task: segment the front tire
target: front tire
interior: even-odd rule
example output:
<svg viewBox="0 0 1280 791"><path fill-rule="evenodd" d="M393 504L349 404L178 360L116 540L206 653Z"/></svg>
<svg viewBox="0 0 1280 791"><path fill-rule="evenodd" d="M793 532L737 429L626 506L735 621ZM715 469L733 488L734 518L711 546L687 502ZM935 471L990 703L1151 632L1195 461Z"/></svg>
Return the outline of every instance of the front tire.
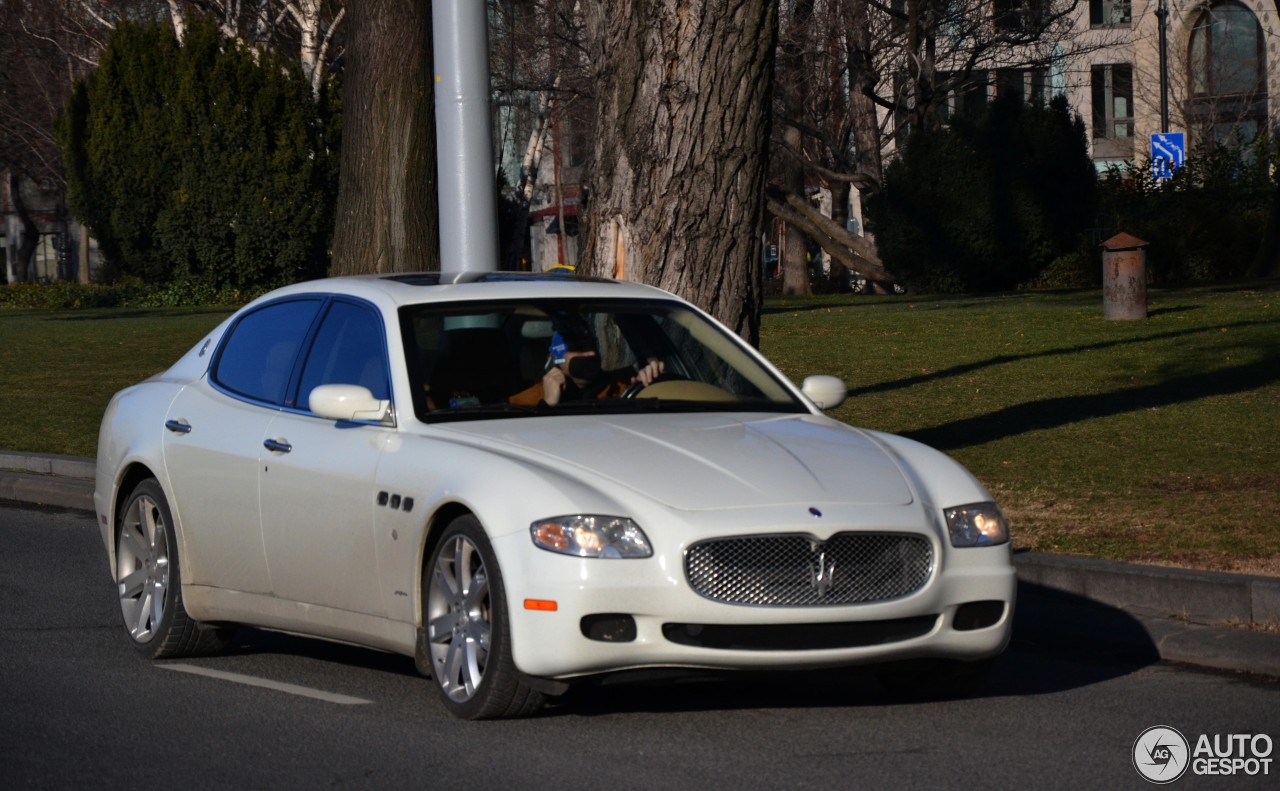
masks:
<svg viewBox="0 0 1280 791"><path fill-rule="evenodd" d="M425 619L431 672L446 708L454 715L467 720L526 716L541 707L544 696L526 684L514 665L510 645L510 633L504 585L495 555L483 529L476 518L467 514L452 521L441 536L425 570Z"/></svg>
<svg viewBox="0 0 1280 791"><path fill-rule="evenodd" d="M139 484L128 497L117 516L116 561L115 577L124 625L133 645L151 660L214 653L227 646L226 630L200 624L187 616L182 599L181 576L175 529L166 497L156 480L148 479Z"/></svg>

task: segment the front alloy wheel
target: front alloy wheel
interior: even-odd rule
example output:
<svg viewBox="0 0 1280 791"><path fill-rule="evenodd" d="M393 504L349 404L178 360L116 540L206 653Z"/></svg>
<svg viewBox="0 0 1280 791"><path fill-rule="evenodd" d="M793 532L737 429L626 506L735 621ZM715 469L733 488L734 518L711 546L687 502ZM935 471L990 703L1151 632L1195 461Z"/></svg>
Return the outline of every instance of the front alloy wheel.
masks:
<svg viewBox="0 0 1280 791"><path fill-rule="evenodd" d="M492 635L490 589L484 559L475 546L465 535L457 534L448 539L437 554L433 568L429 618L429 631L433 671L444 694L453 702L464 703L475 695L483 679L489 658Z"/></svg>
<svg viewBox="0 0 1280 791"><path fill-rule="evenodd" d="M543 695L529 687L516 670L510 648L510 634L501 575L491 547L479 522L470 515L456 518L443 533L425 570L426 605L425 614L431 671L447 708L455 715L467 719L480 719L522 716L533 712L542 705Z"/></svg>

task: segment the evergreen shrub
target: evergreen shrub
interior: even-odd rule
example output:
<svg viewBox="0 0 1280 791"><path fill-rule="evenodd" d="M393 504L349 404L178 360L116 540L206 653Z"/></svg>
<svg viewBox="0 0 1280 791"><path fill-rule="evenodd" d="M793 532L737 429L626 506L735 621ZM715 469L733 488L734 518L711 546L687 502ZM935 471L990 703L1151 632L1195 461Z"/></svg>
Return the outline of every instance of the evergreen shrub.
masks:
<svg viewBox="0 0 1280 791"><path fill-rule="evenodd" d="M114 31L97 69L76 87L68 110L59 120L59 143L67 167L69 207L93 232L107 261L108 280L135 277L149 284L182 284L189 291L215 292L324 276L337 189L340 122L338 104L327 92L317 100L298 69L269 54L256 54L221 38L213 21L193 16L180 45L169 27L122 22Z"/></svg>
<svg viewBox="0 0 1280 791"><path fill-rule="evenodd" d="M886 168L884 188L868 206L880 253L888 268L914 292L958 292L1004 290L1029 282L1054 263L1080 249L1082 235L1090 228L1095 212L1097 177L1088 153L1083 123L1059 96L1046 108L1010 99L996 100L977 123L956 117L942 130L917 132L908 141L901 156Z"/></svg>

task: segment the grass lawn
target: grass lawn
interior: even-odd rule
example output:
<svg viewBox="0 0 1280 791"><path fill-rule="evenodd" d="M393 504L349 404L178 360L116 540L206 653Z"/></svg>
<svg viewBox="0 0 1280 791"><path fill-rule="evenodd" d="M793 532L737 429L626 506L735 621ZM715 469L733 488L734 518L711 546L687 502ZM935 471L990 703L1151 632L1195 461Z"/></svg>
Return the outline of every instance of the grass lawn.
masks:
<svg viewBox="0 0 1280 791"><path fill-rule="evenodd" d="M1012 521L1016 545L1038 550L1207 568L1280 574L1280 283L1246 286L1153 291L1149 296L1150 319L1134 322L1104 322L1100 292L1026 293L975 298L835 297L769 303L761 349L795 379L817 371L839 375L850 385L850 399L832 414L853 424L910 436L945 451L963 463L993 491Z"/></svg>
<svg viewBox="0 0 1280 791"><path fill-rule="evenodd" d="M1104 322L1100 292L1024 293L984 297L861 297L845 295L771 300L766 304L761 349L796 381L811 373L837 374L850 385L850 398L831 414L849 423L917 438L956 457L990 487L1012 520L1016 545L1039 550L1280 575L1280 282L1150 292L1148 321ZM113 391L162 370L227 315L227 311L0 311L0 449L93 456L101 411Z"/></svg>
<svg viewBox="0 0 1280 791"><path fill-rule="evenodd" d="M0 416L0 448L7 450L89 456L96 454L98 425L112 393L166 369L229 314L230 310L139 310L109 309L48 312L0 310Z"/></svg>

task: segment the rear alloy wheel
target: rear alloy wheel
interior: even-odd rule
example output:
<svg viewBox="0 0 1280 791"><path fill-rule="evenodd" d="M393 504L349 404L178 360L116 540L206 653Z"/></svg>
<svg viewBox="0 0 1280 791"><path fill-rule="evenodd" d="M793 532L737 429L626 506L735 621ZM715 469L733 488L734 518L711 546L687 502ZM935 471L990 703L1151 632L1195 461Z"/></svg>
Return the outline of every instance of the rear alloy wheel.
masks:
<svg viewBox="0 0 1280 791"><path fill-rule="evenodd" d="M456 518L444 531L426 568L426 625L431 671L446 706L454 715L468 720L524 716L540 708L544 696L524 683L513 663L504 587L498 565L484 530L476 519L469 515Z"/></svg>
<svg viewBox="0 0 1280 791"><path fill-rule="evenodd" d="M146 656L155 659L212 653L225 647L228 635L225 630L199 624L188 616L183 605L176 536L169 507L159 484L153 479L147 479L135 488L119 512L116 548L116 572L117 590L125 627L134 645Z"/></svg>

